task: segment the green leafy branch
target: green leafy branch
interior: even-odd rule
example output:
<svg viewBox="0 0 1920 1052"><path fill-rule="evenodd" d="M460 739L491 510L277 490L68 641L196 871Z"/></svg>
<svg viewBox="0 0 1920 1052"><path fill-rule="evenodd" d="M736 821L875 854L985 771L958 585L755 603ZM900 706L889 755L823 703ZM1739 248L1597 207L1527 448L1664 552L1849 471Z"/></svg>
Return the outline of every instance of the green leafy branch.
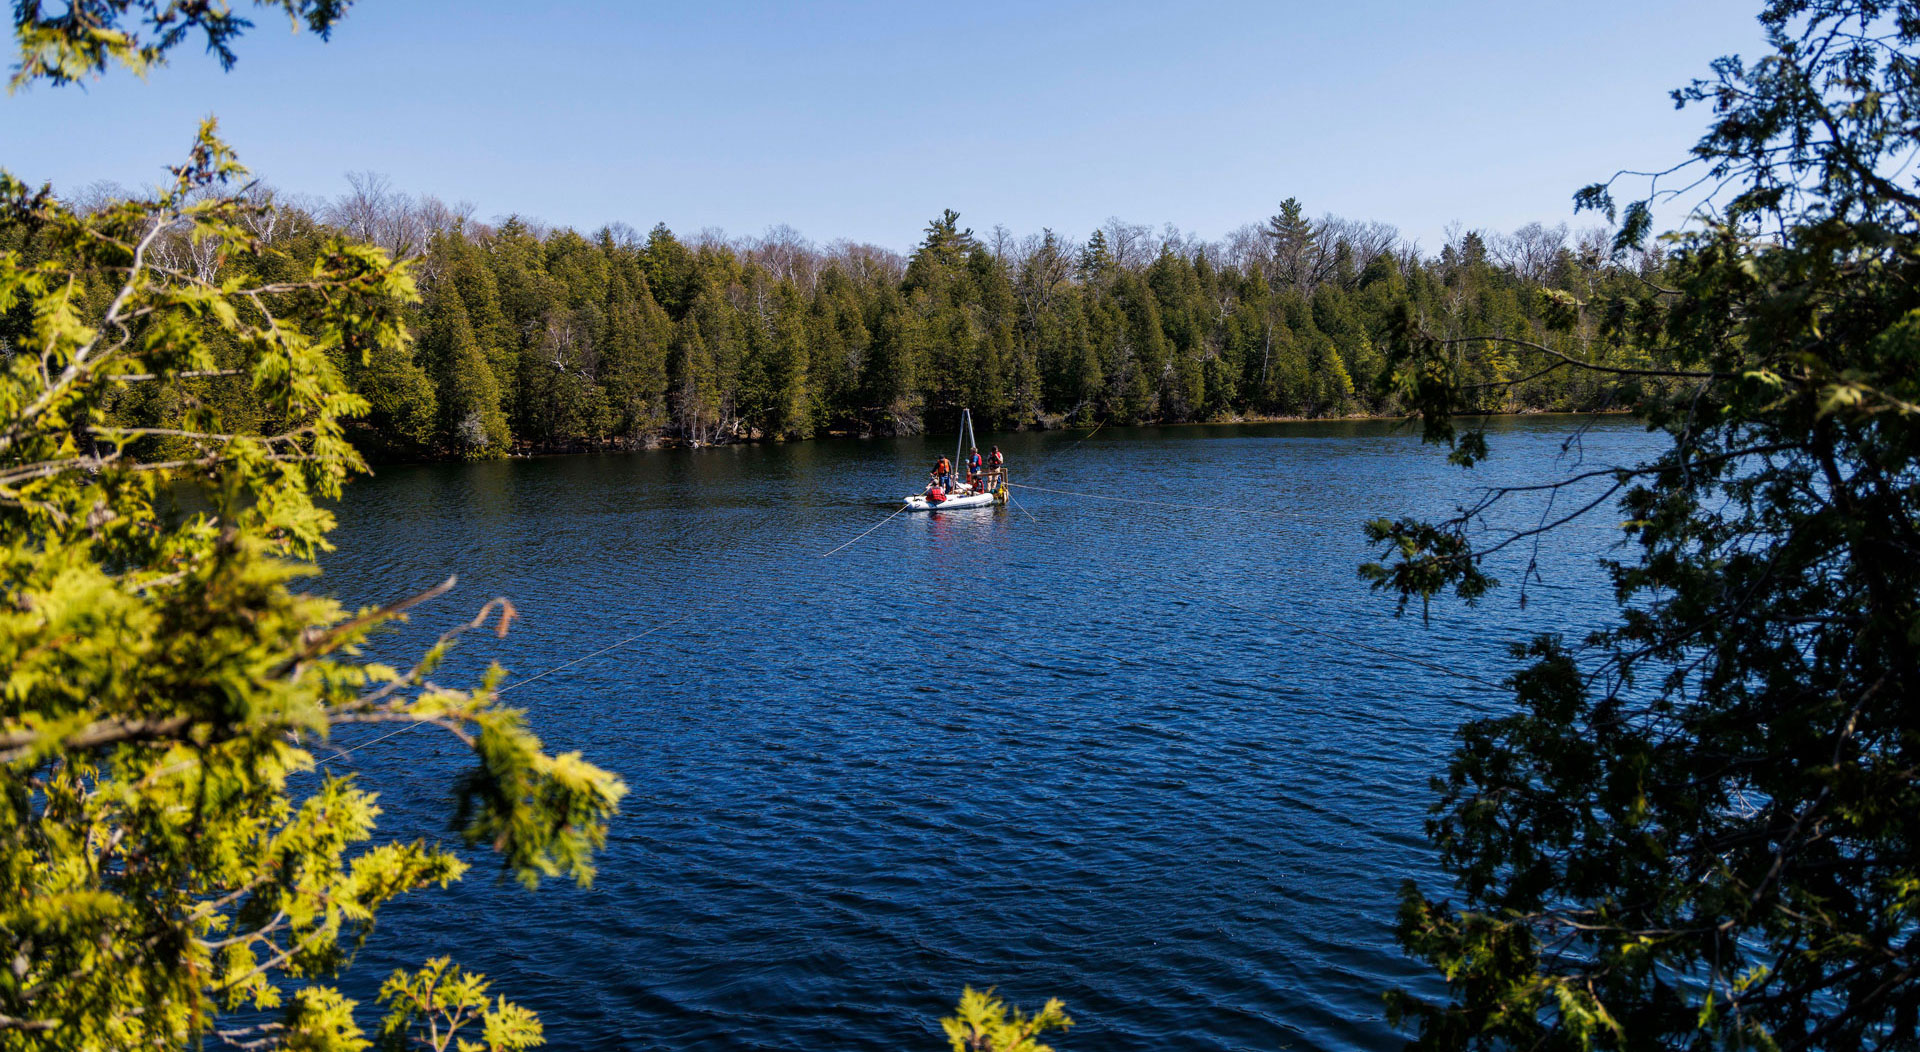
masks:
<svg viewBox="0 0 1920 1052"><path fill-rule="evenodd" d="M1049 999L1039 1012L1029 1016L994 996L994 991L979 992L969 986L965 988L955 1016L942 1019L942 1026L949 1039L951 1052L1052 1052L1052 1047L1040 1042L1038 1037L1051 1030L1066 1030L1074 1025L1059 999Z"/></svg>
<svg viewBox="0 0 1920 1052"><path fill-rule="evenodd" d="M234 13L228 3L205 0L67 0L59 11L45 0L18 0L14 5L14 30L20 56L9 85L10 92L40 79L59 86L102 74L110 64L117 64L140 76L165 61L167 54L197 30L225 70L238 60L231 45L253 22ZM308 29L325 40L353 0L255 0L256 6L282 10L297 28L303 21Z"/></svg>
<svg viewBox="0 0 1920 1052"><path fill-rule="evenodd" d="M0 893L0 1048L92 1050L215 1039L244 1048L364 1049L352 1003L323 982L345 968L394 896L460 879L468 863L433 842L377 843L378 797L351 777L313 779L315 754L341 724L432 723L473 753L450 818L468 843L492 849L523 883L565 874L585 883L625 786L575 753L549 755L518 711L498 704L496 667L472 690L448 689L430 676L463 633L484 627L503 634L514 613L504 599L489 603L404 671L359 661L363 641L455 583L357 614L293 586L308 576L334 520L318 503L363 466L342 425L366 405L345 383L343 366L407 349L406 308L417 299L409 271L368 246L335 240L294 278L248 280L289 266L248 232L261 204L229 189L246 176L208 122L166 192L81 215L0 176L0 221L36 240L34 257L0 251L0 314L12 334L0 382ZM267 427L258 433L224 424L202 384L241 385ZM496 1007L482 1033L496 1048L527 1047L531 1015ZM157 261L167 239L210 249L211 271L186 271ZM127 420L126 399L138 384L166 392L161 419ZM197 488L208 510L181 516L165 509L174 486ZM222 1014L279 1014L253 1027L220 1027Z"/></svg>

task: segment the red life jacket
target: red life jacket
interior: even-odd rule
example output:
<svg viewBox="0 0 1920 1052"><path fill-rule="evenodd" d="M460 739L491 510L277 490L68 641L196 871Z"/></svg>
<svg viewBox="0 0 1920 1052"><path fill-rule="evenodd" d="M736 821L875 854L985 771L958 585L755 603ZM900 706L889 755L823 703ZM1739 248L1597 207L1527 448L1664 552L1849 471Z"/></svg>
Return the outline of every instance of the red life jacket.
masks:
<svg viewBox="0 0 1920 1052"><path fill-rule="evenodd" d="M937 484L930 487L926 495L927 501L931 504L936 504L942 502L946 499L946 494L943 488Z"/></svg>

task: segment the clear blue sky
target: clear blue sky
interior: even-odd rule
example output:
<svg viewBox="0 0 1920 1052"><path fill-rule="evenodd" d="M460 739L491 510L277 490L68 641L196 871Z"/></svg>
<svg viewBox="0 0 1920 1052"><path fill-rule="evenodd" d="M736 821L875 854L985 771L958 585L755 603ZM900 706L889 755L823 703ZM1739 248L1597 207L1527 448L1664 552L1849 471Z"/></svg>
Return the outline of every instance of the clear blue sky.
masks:
<svg viewBox="0 0 1920 1052"><path fill-rule="evenodd" d="M477 0L360 0L327 44L261 11L231 74L190 46L144 82L119 72L84 89L37 87L0 101L0 166L66 191L100 179L150 186L183 151L199 116L215 113L245 164L283 191L333 196L350 169L383 172L401 189L472 202L483 219L518 212L586 230L610 221L751 234L785 222L822 244L840 236L906 249L943 206L981 232L1000 222L1021 234L1047 226L1080 238L1109 215L1157 226L1168 221L1212 239L1296 196L1309 210L1392 222L1434 251L1448 222L1503 231L1531 220L1571 221L1570 192L1621 167L1660 167L1682 158L1706 120L1698 109L1676 113L1665 94L1725 52L1758 52L1757 0L1318 2L630 3L529 4Z"/></svg>

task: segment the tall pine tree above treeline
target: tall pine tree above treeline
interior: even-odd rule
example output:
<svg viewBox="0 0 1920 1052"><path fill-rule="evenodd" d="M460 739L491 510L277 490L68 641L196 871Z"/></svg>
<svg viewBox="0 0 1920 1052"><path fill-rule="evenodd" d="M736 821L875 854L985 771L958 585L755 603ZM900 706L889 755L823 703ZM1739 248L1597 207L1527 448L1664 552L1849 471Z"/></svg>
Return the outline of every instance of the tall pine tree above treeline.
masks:
<svg viewBox="0 0 1920 1052"><path fill-rule="evenodd" d="M841 241L821 250L783 226L758 239L681 238L662 225L643 236L621 225L588 236L515 218L484 225L434 201L397 194L376 176L353 177L354 193L327 204L279 206L256 234L295 261L341 231L411 260L424 297L413 318L413 353L352 365L350 380L371 405L354 438L371 456L486 458L517 450L556 451L849 434L913 434L966 405L987 428L1400 414L1381 348L1409 325L1450 335L1524 338L1592 358L1617 319L1591 319L1567 331L1550 323L1565 304L1633 298L1663 266L1659 254L1612 259L1607 233L1531 224L1512 234L1453 233L1438 255L1426 256L1383 224L1308 217L1297 200L1218 243L1113 221L1079 245L1053 234L976 236L951 209L931 221L912 256ZM1507 347L1493 341L1459 345L1454 370L1489 393L1484 412L1605 410L1633 403L1632 383L1559 371L1524 381ZM236 381L206 380L204 398L242 410L247 393ZM122 406L128 423L163 425L171 406ZM1597 352L1637 363L1634 349L1618 345ZM191 268L191 245L170 247Z"/></svg>

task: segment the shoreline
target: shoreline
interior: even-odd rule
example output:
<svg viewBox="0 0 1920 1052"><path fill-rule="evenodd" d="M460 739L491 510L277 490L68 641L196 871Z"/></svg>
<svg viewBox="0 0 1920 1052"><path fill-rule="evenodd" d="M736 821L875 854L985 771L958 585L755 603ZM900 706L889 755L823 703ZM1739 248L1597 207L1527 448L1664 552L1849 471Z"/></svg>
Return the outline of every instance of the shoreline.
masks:
<svg viewBox="0 0 1920 1052"><path fill-rule="evenodd" d="M477 458L431 457L368 458L371 464L427 464L531 459L723 448L809 442L824 439L868 440L914 437L910 435L831 430L805 438L769 437L742 437L719 442L691 442L676 438L653 436L643 439L609 439L560 447L519 447L501 456ZM1233 427L1304 423L1415 422L1419 414L1356 413L1318 416L1285 415L1265 416L1238 416L1226 419L1157 422L1149 421L1116 424L1105 420L1088 425L1025 426L1011 429L1011 433L1092 431L1111 426L1117 428L1166 428ZM1495 420L1552 417L1631 417L1632 409L1601 410L1525 410L1477 415L1470 419Z"/></svg>

